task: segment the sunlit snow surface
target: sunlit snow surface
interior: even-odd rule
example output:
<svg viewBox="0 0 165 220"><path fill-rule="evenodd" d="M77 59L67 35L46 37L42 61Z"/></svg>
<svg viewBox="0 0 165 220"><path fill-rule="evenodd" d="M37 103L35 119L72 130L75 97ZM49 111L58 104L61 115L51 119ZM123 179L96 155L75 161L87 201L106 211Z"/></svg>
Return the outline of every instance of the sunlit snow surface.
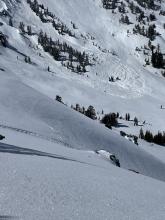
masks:
<svg viewBox="0 0 165 220"><path fill-rule="evenodd" d="M3 24L0 30L8 36L9 48L0 47L0 133L7 137L0 146L0 215L7 215L19 217L19 219L100 219L146 219L161 220L165 218L165 208L164 204L165 190L165 168L164 151L162 147L152 146L140 140L139 147L119 135L120 130L138 135L141 127L134 127L132 122L126 122L120 119L120 127L111 131L97 121L93 121L70 109L70 105L78 103L87 107L92 104L100 114L103 108L105 113L118 111L123 116L129 111L132 120L136 114L141 123L146 120L145 128L156 132L164 129L164 123L165 111L160 109L160 104L164 105L165 79L161 76L160 71L151 67L143 67L144 61L143 54L135 52L136 46L141 47L149 41L138 35L127 35L127 29L134 27L119 24L119 14L114 15L101 7L101 1L77 0L61 1L39 0L60 18L68 27L72 28L71 21L75 23L78 28L75 32L77 39L66 36L61 36L48 24L42 24L38 17L33 13L26 2L24 1L0 0L0 12L8 9L13 18L14 27L8 27L8 18L0 16L0 20ZM37 49L37 37L21 36L18 27L20 21L32 26L32 30L38 32L42 29L55 40L59 39L66 42L81 51L85 51L96 58L96 64L88 68L89 72L81 76L71 72L61 66L60 62L54 61L51 56L43 52L42 48ZM157 27L161 35L154 44L160 43L163 51L165 49L163 24L165 18L158 15ZM121 168L115 167L106 156L102 157L94 152L98 150L103 150L107 156L109 152L116 155L121 164ZM23 55L30 56L35 65L25 64ZM118 76L121 80L112 84L108 81L109 76ZM59 103L54 100L57 94L61 96L68 107ZM98 46L109 51L105 53L99 50ZM135 17L130 14L130 19L135 22ZM86 35L86 40L81 38L81 34ZM52 72L46 72L49 65ZM96 40L90 40L92 35Z"/></svg>

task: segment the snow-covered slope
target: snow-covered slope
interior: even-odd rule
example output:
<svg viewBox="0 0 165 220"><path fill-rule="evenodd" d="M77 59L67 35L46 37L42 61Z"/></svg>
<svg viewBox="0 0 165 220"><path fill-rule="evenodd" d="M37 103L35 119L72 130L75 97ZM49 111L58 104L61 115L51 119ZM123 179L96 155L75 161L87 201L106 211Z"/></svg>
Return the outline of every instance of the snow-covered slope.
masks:
<svg viewBox="0 0 165 220"><path fill-rule="evenodd" d="M96 154L89 152L84 152L72 150L68 150L57 144L51 144L41 139L29 137L22 135L22 144L29 147L36 145L35 149L53 154L55 158L40 155L31 150L0 144L0 151L6 150L9 153L0 153L0 168L1 182L0 180L1 215L17 216L20 219L73 219L115 219L154 219L160 220L164 218L164 203L163 205L165 187L164 183L150 179L140 175L117 168L106 161L99 159ZM19 138L16 134L10 133L11 138ZM78 161L71 161L75 159Z"/></svg>
<svg viewBox="0 0 165 220"><path fill-rule="evenodd" d="M97 111L105 110L105 112L114 111L118 111L124 115L126 111L131 113L132 117L136 115L140 120L144 120L153 125L150 129L154 131L163 130L164 126L162 122L164 115L164 111L160 111L160 105L164 103L164 79L160 74L160 70L143 66L145 57L142 52L135 51L135 47L140 47L148 44L148 39L140 35L127 34L127 29L132 33L133 25L124 25L119 22L119 15L110 12L102 8L101 0L93 1L86 0L81 3L78 1L60 1L60 3L55 1L39 1L66 24L76 34L76 38L65 35L59 35L50 23L43 24L37 15L32 11L26 1L17 2L13 1L6 2L11 11L13 18L14 28L8 26L8 18L3 18L4 25L1 27L1 31L5 33L8 37L9 42L12 47L13 52L9 51L1 57L1 67L12 71L23 79L25 83L52 98L57 94L61 95L68 104L73 104L78 103L87 107L90 104L96 107ZM88 53L95 58L94 66L88 67L89 73L82 75L78 75L61 66L61 63L53 60L51 56L43 52L42 48L37 46L37 35L23 37L18 30L19 23L23 21L25 26L31 25L33 33L39 33L40 28L55 40L65 41L74 48ZM164 34L163 25L164 17L155 12L158 19L156 23L161 36L156 39L154 44L160 43L164 53ZM31 56L31 60L37 65L29 65L24 63L24 55ZM108 81L110 76L118 77L122 79L114 83ZM75 23L78 29L74 30L70 22ZM53 73L46 72L48 65ZM134 21L134 16L130 14L130 18ZM161 116L156 119L156 114ZM148 113L151 108L152 112ZM164 3L162 0L162 8ZM74 13L72 13L74 7Z"/></svg>
<svg viewBox="0 0 165 220"><path fill-rule="evenodd" d="M53 137L70 147L79 149L94 150L103 149L116 154L119 158L123 168L132 169L136 170L143 174L163 180L165 180L164 171L165 165L150 155L149 155L132 143L126 140L115 133L108 130L101 125L70 109L61 104L46 97L27 86L21 83L19 79L17 80L10 75L6 76L6 73L1 73L1 102L3 105L3 111L1 115L1 121L2 125L7 125L12 127L21 128L25 130L28 130L39 133L46 136ZM10 114L10 118L6 117Z"/></svg>
<svg viewBox="0 0 165 220"><path fill-rule="evenodd" d="M78 103L86 107L90 105L94 105L100 117L102 109L106 112L118 112L123 116L129 111L132 120L135 115L139 118L140 122L146 120L145 128L153 131L164 130L164 117L165 111L160 109L160 104L164 105L165 82L160 69L154 69L151 65L144 67L145 54L135 51L136 47L140 48L149 42L144 36L132 34L133 23L129 26L119 23L120 14L105 10L102 6L102 0L71 0L67 1L39 0L39 4L43 4L47 8L74 33L76 37L60 34L53 27L51 22L45 23L33 12L26 1L0 0L0 31L5 35L8 42L7 47L0 46L0 134L5 135L6 139L0 145L0 201L1 215L8 215L17 216L24 219L163 219L165 215L163 206L165 173L165 161L161 153L161 149L152 151L143 141L137 146L119 135L119 130L123 130L129 133L139 134L140 127L133 127L133 122L126 122L121 120L119 128L110 130L98 122L90 119L70 108L70 105ZM54 60L52 56L44 51L41 45L38 45L38 35L41 30L54 40L66 43L79 51L87 53L93 65L87 66L87 72L82 74L75 73L63 66L62 62ZM161 36L157 37L153 44L161 44L161 50L165 50L165 36L163 28L164 18L156 12L157 19L156 24ZM117 168L106 158L95 153L96 150L104 150L116 155L120 162L122 168ZM32 35L22 34L19 28L20 22L25 23L25 29L29 24L32 28ZM66 106L54 100L57 94L62 97ZM113 82L109 81L110 76L119 77L119 81ZM135 15L129 14L131 21L135 23ZM31 63L25 62L25 57L30 57ZM13 27L9 26L10 18L12 18ZM162 10L165 2L162 0ZM146 10L146 14L152 11ZM74 22L76 28L72 27Z"/></svg>

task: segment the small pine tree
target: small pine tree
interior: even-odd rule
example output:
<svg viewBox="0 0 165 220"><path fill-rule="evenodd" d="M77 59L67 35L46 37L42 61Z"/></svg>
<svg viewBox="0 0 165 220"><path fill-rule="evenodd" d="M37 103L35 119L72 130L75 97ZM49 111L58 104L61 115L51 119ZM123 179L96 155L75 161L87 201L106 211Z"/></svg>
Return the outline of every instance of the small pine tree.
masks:
<svg viewBox="0 0 165 220"><path fill-rule="evenodd" d="M27 26L27 31L28 35L32 35L32 30L31 26Z"/></svg>
<svg viewBox="0 0 165 220"><path fill-rule="evenodd" d="M9 26L13 27L13 23L12 18L9 18Z"/></svg>
<svg viewBox="0 0 165 220"><path fill-rule="evenodd" d="M62 101L62 97L58 95L56 95L56 101L61 102L59 103L64 103Z"/></svg>
<svg viewBox="0 0 165 220"><path fill-rule="evenodd" d="M136 116L134 119L134 126L138 126L138 120Z"/></svg>
<svg viewBox="0 0 165 220"><path fill-rule="evenodd" d="M25 56L25 59L24 59L27 64L28 62L28 58L29 57Z"/></svg>
<svg viewBox="0 0 165 220"><path fill-rule="evenodd" d="M28 63L31 64L31 58L30 57L26 58L28 59Z"/></svg>
<svg viewBox="0 0 165 220"><path fill-rule="evenodd" d="M76 106L75 110L79 112L80 112L80 105L78 104L76 104Z"/></svg>
<svg viewBox="0 0 165 220"><path fill-rule="evenodd" d="M139 138L144 139L145 138L144 133L142 127L140 130Z"/></svg>

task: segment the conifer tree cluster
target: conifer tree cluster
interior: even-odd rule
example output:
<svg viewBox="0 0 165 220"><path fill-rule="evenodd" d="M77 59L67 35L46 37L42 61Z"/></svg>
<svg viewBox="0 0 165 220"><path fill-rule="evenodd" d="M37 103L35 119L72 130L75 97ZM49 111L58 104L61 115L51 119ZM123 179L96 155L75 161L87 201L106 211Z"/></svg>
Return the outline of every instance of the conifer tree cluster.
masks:
<svg viewBox="0 0 165 220"><path fill-rule="evenodd" d="M135 26L133 30L133 33L136 34L138 33L139 34L144 36L148 38L152 41L155 40L156 36L159 35L156 31L155 28L156 28L155 24L149 25L149 26L147 29L144 25L142 26L138 24L136 25Z"/></svg>
<svg viewBox="0 0 165 220"><path fill-rule="evenodd" d="M23 22L20 22L19 27L20 32L23 34L27 34L31 36L32 35L33 35L31 26L29 25L28 24L27 28Z"/></svg>
<svg viewBox="0 0 165 220"><path fill-rule="evenodd" d="M123 15L122 13L120 20L119 19L120 22L128 25L131 24L131 23L128 16L127 15Z"/></svg>
<svg viewBox="0 0 165 220"><path fill-rule="evenodd" d="M143 13L142 9L135 3L133 2L135 1L128 1L128 6L130 9L133 15L134 14L139 14Z"/></svg>
<svg viewBox="0 0 165 220"><path fill-rule="evenodd" d="M95 109L91 104L86 110L84 106L81 107L79 104L76 104L75 108L72 104L71 107L71 108L75 110L76 111L81 112L79 113L83 114L88 117L94 120L98 119L97 118Z"/></svg>
<svg viewBox="0 0 165 220"><path fill-rule="evenodd" d="M148 45L144 45L144 49L143 51L144 55L148 56L145 58L145 62L146 64L144 65L150 65L150 62L154 68L165 69L165 62L164 55L161 51L160 45L154 46L151 41L150 39L148 42ZM163 76L165 76L164 74L165 74L163 70L161 70L162 77Z"/></svg>
<svg viewBox="0 0 165 220"><path fill-rule="evenodd" d="M43 33L42 30L39 34L38 39L38 43L43 47L44 51L50 53L56 61L61 61L62 65L68 67L66 68L70 69L74 72L79 73L85 73L86 71L86 67L90 64L88 56L85 52L82 53L74 49L66 43L61 43L59 40L55 41L48 37L46 33Z"/></svg>
<svg viewBox="0 0 165 220"><path fill-rule="evenodd" d="M90 118L94 120L98 119L97 118L95 110L93 106L91 104L85 112L85 115Z"/></svg>
<svg viewBox="0 0 165 220"><path fill-rule="evenodd" d="M128 12L126 4L122 1L118 0L102 0L103 8L108 9L109 11L109 9L114 11L114 10L118 8L118 11L123 14L127 13ZM138 4L134 3L134 1L125 0L127 1L127 4L133 14L141 13L142 11L142 10L138 5ZM145 3L141 0L136 0L139 4L141 6L141 2ZM147 4L150 6L151 5L152 7L152 2L151 4ZM149 1L151 0L146 0Z"/></svg>
<svg viewBox="0 0 165 220"><path fill-rule="evenodd" d="M51 12L50 12L48 8L45 8L43 4L39 4L37 0L27 0L27 2L30 6L30 7L40 19L43 23L52 23L52 26L57 30L59 34L64 35L66 34L72 37L75 37L75 35L56 15Z"/></svg>
<svg viewBox="0 0 165 220"><path fill-rule="evenodd" d="M130 121L130 114L128 113L126 113L125 118L126 121Z"/></svg>
<svg viewBox="0 0 165 220"><path fill-rule="evenodd" d="M119 114L113 113L108 113L110 114L105 114L101 120L101 123L105 124L105 126L111 129L112 126L117 126L118 124L118 120Z"/></svg>
<svg viewBox="0 0 165 220"><path fill-rule="evenodd" d="M119 21L120 22L126 24L131 24L130 19L127 14L129 9L130 9L132 14L136 15L136 21L138 22L135 26L133 30L133 33L136 34L138 33L152 40L156 39L155 38L158 34L155 29L156 27L154 23L150 24L150 22L152 22L156 20L157 19L154 13L154 10L160 10L160 13L161 14L163 14L163 11L161 10L160 9L160 5L156 4L155 5L155 0L136 0L134 1L126 0L126 3L122 2L124 1L114 0L102 0L103 8L110 10L111 10L116 13L118 11L114 9L118 9L119 13L121 13L121 17ZM148 8L153 10L153 12L149 14L145 12L143 8Z"/></svg>
<svg viewBox="0 0 165 220"><path fill-rule="evenodd" d="M153 67L158 68L165 68L165 63L163 57L163 55L160 50L160 47L159 44L155 50L154 49L152 46L152 53L151 60Z"/></svg>
<svg viewBox="0 0 165 220"><path fill-rule="evenodd" d="M105 9L112 9L113 10L117 8L117 6L118 0L102 0L103 6Z"/></svg>
<svg viewBox="0 0 165 220"><path fill-rule="evenodd" d="M95 108L91 105L89 105L89 106L86 110L84 106L81 107L79 104L76 104L76 106L71 105L71 108L80 113L94 120L98 119L97 118L96 112ZM64 103L61 96L60 95L56 95L56 96L55 100L67 106L67 104L64 104Z"/></svg>
<svg viewBox="0 0 165 220"><path fill-rule="evenodd" d="M24 59L26 63L31 64L32 64L31 59L29 56L25 56L25 59Z"/></svg>
<svg viewBox="0 0 165 220"><path fill-rule="evenodd" d="M153 9L153 10L157 9L156 5L155 4L155 0L142 0L144 1L140 0L136 0L137 2L141 7L146 8Z"/></svg>
<svg viewBox="0 0 165 220"><path fill-rule="evenodd" d="M0 45L4 46L2 47L7 47L8 43L6 36L5 37L4 33L0 32Z"/></svg>
<svg viewBox="0 0 165 220"><path fill-rule="evenodd" d="M160 10L160 13L159 14L163 16L165 16L165 11L164 10Z"/></svg>
<svg viewBox="0 0 165 220"><path fill-rule="evenodd" d="M154 143L159 145L163 145L164 147L165 143L165 132L161 133L163 132L159 132L155 135L152 134L152 132L147 130L145 133L144 135L144 133L142 127L140 130L139 138L146 140L147 142Z"/></svg>

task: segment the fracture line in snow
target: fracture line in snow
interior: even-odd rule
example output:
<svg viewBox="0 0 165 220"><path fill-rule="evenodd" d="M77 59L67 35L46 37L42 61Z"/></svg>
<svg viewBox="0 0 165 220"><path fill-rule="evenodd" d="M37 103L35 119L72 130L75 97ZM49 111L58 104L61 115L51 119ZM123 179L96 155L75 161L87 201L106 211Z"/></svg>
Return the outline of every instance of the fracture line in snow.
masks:
<svg viewBox="0 0 165 220"><path fill-rule="evenodd" d="M1 124L0 123L0 128L2 128L12 130L16 132L22 133L32 136L40 138L54 143L58 143L63 144L63 145L68 147L73 148L72 146L65 142L57 138L51 137L46 136L35 132L23 129L17 128L14 127Z"/></svg>
<svg viewBox="0 0 165 220"><path fill-rule="evenodd" d="M81 161L71 158L66 157L59 155L48 153L31 149L27 148L16 147L16 146L0 143L0 152L7 153L31 155L42 156L58 159L71 161L73 162L77 162L83 164L92 166L101 168L102 169L107 169L103 166L101 166L90 163L85 162ZM17 128L14 127L1 124L0 123L0 128L2 128L12 130L16 132L22 133L28 135L35 137L37 137L51 142L61 144L67 147L72 148L74 147L72 146L67 143L56 138L52 138L52 137L45 136L41 134L23 129ZM12 148L8 148L2 146L4 145L9 146L13 147ZM14 150L13 148L14 146Z"/></svg>

